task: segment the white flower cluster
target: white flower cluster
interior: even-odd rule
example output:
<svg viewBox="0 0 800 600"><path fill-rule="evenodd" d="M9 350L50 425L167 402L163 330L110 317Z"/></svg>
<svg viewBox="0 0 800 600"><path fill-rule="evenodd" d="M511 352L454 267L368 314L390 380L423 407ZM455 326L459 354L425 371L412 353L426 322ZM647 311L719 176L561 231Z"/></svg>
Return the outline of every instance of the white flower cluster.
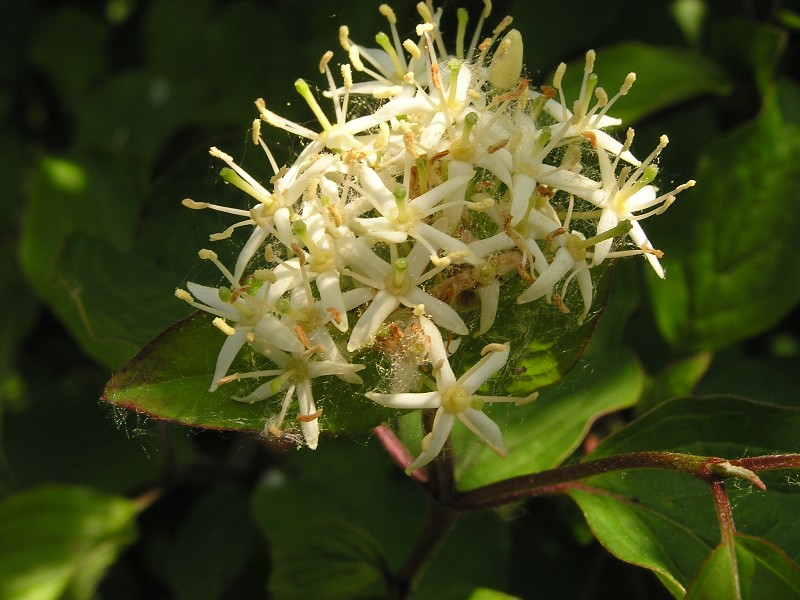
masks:
<svg viewBox="0 0 800 600"><path fill-rule="evenodd" d="M242 219L211 240L228 238L237 227L251 231L231 272L211 250L200 250L200 257L214 262L228 282L219 288L192 283L175 295L197 308L217 316L213 323L227 336L217 361L210 391L229 381L256 377L266 381L238 401L257 402L283 392L280 410L264 430L277 436L296 396L300 428L307 446L317 447L320 413L312 393L313 379L335 377L358 385L363 364L350 363L352 355L369 349L390 354L395 367L390 393L366 392L366 397L386 407L437 409L433 428L423 441L421 454L408 469L425 465L441 451L456 417L500 455L505 453L501 431L480 409L485 401L525 402L534 399L475 395L479 387L506 365L513 340L490 340L501 295L499 288L510 280L526 282L515 302L528 303L544 299L566 313L565 295L574 279L581 297L583 321L593 304L592 268L609 258L641 253L663 278L658 256L638 222L665 209L691 181L663 195L652 184L657 170L653 162L667 143L666 136L644 162L631 154L632 129L622 144L603 130L621 123L606 114L617 98L627 93L636 78L631 73L613 97L596 85L593 51L588 53L579 97L568 105L562 88L563 64L557 69L552 85L534 89L522 75L522 39L506 17L485 40L480 32L492 5L487 1L468 47L465 43L468 13L459 9L455 53L448 52L440 32L441 11L429 1L416 6L423 21L416 28L416 39L401 41L392 9L380 6L392 33L376 35L378 50L359 46L342 26L339 39L350 60L340 67L340 86L330 68L331 52L324 54L319 69L327 77L333 120L320 105L304 80L295 85L319 122L319 132L278 116L258 100L259 119L253 122L253 141L263 149L275 174L266 188L216 147L210 153L227 164L221 176L251 197L254 206L247 211L185 199L188 208L211 208ZM306 144L293 163L280 169L259 131L262 121L303 138ZM462 336L485 336L491 341L476 364L457 378L448 362ZM246 345L267 359L274 368L254 372L227 374L235 358ZM481 302L472 332L452 303L463 290L473 292ZM372 104L369 114L351 115L351 99L358 94ZM353 70L367 80L354 83ZM387 335L405 343L386 344Z"/></svg>

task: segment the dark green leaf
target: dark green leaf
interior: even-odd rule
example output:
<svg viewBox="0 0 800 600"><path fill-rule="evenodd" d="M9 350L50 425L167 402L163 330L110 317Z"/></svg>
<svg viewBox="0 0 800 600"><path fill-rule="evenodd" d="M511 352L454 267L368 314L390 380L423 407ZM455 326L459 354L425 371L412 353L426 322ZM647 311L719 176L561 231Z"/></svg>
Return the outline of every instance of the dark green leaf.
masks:
<svg viewBox="0 0 800 600"><path fill-rule="evenodd" d="M50 13L42 22L38 23L31 51L32 56L37 66L47 74L61 100L72 108L79 108L79 101L92 83L96 81L105 69L107 53L106 48L109 32L98 19L88 12L71 7L67 7Z"/></svg>
<svg viewBox="0 0 800 600"><path fill-rule="evenodd" d="M157 450L153 429L136 422L135 416L127 421L111 414L109 407L100 407L95 399L107 375L103 369L90 365L64 337L51 336L45 348L39 348L35 355L42 363L32 365L31 354L23 354L21 374L26 383L19 407L5 415L3 449L9 472L7 482L0 476L2 487L9 486L13 490L54 482L63 484L92 486L96 489L121 494L141 489L157 478L164 467L164 455ZM172 435L171 442L181 448L181 440Z"/></svg>
<svg viewBox="0 0 800 600"><path fill-rule="evenodd" d="M685 101L707 94L723 94L728 92L729 86L726 76L715 64L696 52L682 49L652 46L630 42L601 49L597 53L595 68L598 78L598 85L606 89L609 97L613 96L631 71L637 74L636 82L626 97L620 99L608 113L628 124ZM582 60L569 63L563 82L566 97L570 103L578 97L584 70Z"/></svg>
<svg viewBox="0 0 800 600"><path fill-rule="evenodd" d="M146 45L148 63L152 65L157 73L176 78L190 77L208 71L210 52L197 52L197 44L206 38L209 30L213 25L213 3L208 0L195 1L183 0L164 0L150 5L144 23L143 39ZM180 24L180 28L176 31L176 24Z"/></svg>
<svg viewBox="0 0 800 600"><path fill-rule="evenodd" d="M712 29L712 53L717 56L733 77L738 78L745 73L762 95L766 93L774 78L776 69L787 42L787 33L769 25L758 23L754 20L735 17L716 24Z"/></svg>
<svg viewBox="0 0 800 600"><path fill-rule="evenodd" d="M376 556L367 551L376 542L387 566L394 572L405 561L422 529L429 503L413 482L400 471L374 442L366 444L348 439L330 439L316 452L298 452L287 455L283 469L270 474L256 493L253 504L255 518L269 541L276 559L275 569L281 569L282 549L293 549L304 543L307 552L320 556L313 546L322 544L323 532L314 529L319 522L337 523L340 531L347 534L335 556L329 556L329 566L353 567L353 554L360 556L359 572L365 576L376 569ZM495 514L463 515L427 570L414 597L426 600L454 600L466 597L478 586L499 588L504 586L508 555L507 529ZM302 587L304 577L298 577L294 584ZM339 562L343 554L352 560ZM358 528L357 532L347 532L347 528ZM313 572L304 576L314 578Z"/></svg>
<svg viewBox="0 0 800 600"><path fill-rule="evenodd" d="M758 538L735 535L731 541L721 544L714 551L693 580L686 596L686 600L714 599L766 600L800 598L800 568L778 549Z"/></svg>
<svg viewBox="0 0 800 600"><path fill-rule="evenodd" d="M717 354L708 372L697 388L697 393L705 395L730 394L742 395L757 401L800 407L800 392L796 386L797 363L796 358L760 357L749 357L736 352L726 351Z"/></svg>
<svg viewBox="0 0 800 600"><path fill-rule="evenodd" d="M275 563L270 581L270 590L276 597L287 600L294 599L317 598L321 600L340 600L362 598L380 592L386 569L385 560L381 547L370 534L361 528L343 521L328 521L311 517L301 522L292 539L286 540L274 547L273 556Z"/></svg>
<svg viewBox="0 0 800 600"><path fill-rule="evenodd" d="M570 493L584 512L593 531L603 545L619 558L652 569L671 582L668 587L684 589L720 541L720 534L710 494L704 483L685 474L655 471L632 471L597 476L583 481ZM668 451L729 458L795 452L799 451L800 410L722 396L706 398L685 398L665 402L604 441L589 458L641 451ZM735 523L740 531L778 545L793 559L800 553L800 540L786 532L793 528L787 523L800 513L800 496L785 484L788 475L776 472L773 476L764 472L768 492L755 492L750 484L730 479L726 485L731 491Z"/></svg>
<svg viewBox="0 0 800 600"><path fill-rule="evenodd" d="M76 600L87 600L93 597L95 588L106 570L124 548L135 540L137 533L135 522L138 507L132 502L118 497L103 495L85 488L47 487L11 497L0 504L0 597L9 599L34 598L41 600L68 598Z"/></svg>
<svg viewBox="0 0 800 600"><path fill-rule="evenodd" d="M643 374L633 355L627 352L618 352L614 355L582 361L568 378L542 390L539 398L529 406L507 408L503 411L493 410L492 415L501 424L509 456L501 458L492 453L471 434L459 428L454 431L465 433L453 437L459 457L464 457L459 466L459 488L470 489L512 477L556 467L576 449L594 421L600 416L635 405L642 388Z"/></svg>
<svg viewBox="0 0 800 600"><path fill-rule="evenodd" d="M256 529L248 514L249 496L243 490L233 487L221 487L210 492L198 500L181 524L166 561L166 577L179 598L183 600L214 600L225 596L226 587L237 577L246 566L257 539ZM265 571L262 579L265 585L267 579Z"/></svg>
<svg viewBox="0 0 800 600"><path fill-rule="evenodd" d="M136 228L144 191L138 180L137 170L127 160L94 154L76 154L72 159L47 157L40 161L31 185L21 251L22 264L35 289L65 323L87 352L111 369L119 368L143 344L168 324L186 314L186 307L172 296L176 278L135 246Z"/></svg>
<svg viewBox="0 0 800 600"><path fill-rule="evenodd" d="M777 83L776 88L776 92L779 109L786 123L796 127L800 125L800 84L787 78L782 78Z"/></svg>
<svg viewBox="0 0 800 600"><path fill-rule="evenodd" d="M132 71L117 76L98 88L82 102L77 116L78 120L75 145L78 149L99 150L122 155L129 162L133 160L147 166L158 157L163 145L177 129L188 123L199 114L202 108L198 101L203 89L202 80L180 83L168 77L147 71Z"/></svg>
<svg viewBox="0 0 800 600"><path fill-rule="evenodd" d="M648 387L643 398L636 407L638 412L645 412L664 400L687 395L693 392L698 383L708 370L713 356L709 353L701 353L674 362L666 366L653 380Z"/></svg>
<svg viewBox="0 0 800 600"><path fill-rule="evenodd" d="M672 234L682 240L665 259L667 281L648 278L659 325L665 337L674 345L694 349L715 349L769 328L800 300L800 265L786 249L791 246L800 223L800 203L794 201L794 192L800 185L800 129L784 124L773 105L756 121L715 141L707 150L699 166L696 187L688 192L675 209L672 222L684 224Z"/></svg>

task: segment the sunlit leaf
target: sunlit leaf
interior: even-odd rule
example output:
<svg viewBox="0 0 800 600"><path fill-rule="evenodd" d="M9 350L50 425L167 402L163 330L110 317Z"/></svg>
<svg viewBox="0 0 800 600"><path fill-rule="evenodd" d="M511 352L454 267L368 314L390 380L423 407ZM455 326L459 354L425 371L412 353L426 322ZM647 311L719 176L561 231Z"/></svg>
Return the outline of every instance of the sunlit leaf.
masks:
<svg viewBox="0 0 800 600"><path fill-rule="evenodd" d="M468 600L518 600L517 596L512 596L499 591L485 588L481 588L475 590L468 598Z"/></svg>
<svg viewBox="0 0 800 600"><path fill-rule="evenodd" d="M93 598L95 588L106 570L124 548L133 542L137 536L135 518L138 511L134 503L125 499L106 495L85 488L48 487L37 489L9 498L0 504L0 597L11 599L57 600L64 597L82 600Z"/></svg>
<svg viewBox="0 0 800 600"><path fill-rule="evenodd" d="M778 598L800 598L800 566L790 560L780 550L758 538L744 536L736 534L730 541L720 544L711 555L693 580L686 596L686 600L735 598L743 600L770 600Z"/></svg>
<svg viewBox="0 0 800 600"><path fill-rule="evenodd" d="M629 407L636 403L642 387L643 375L634 357L629 352L618 352L614 355L598 359L582 361L567 379L541 390L539 398L529 406L504 408L490 413L501 423L509 456L501 458L492 453L470 433L456 437L456 447L460 450L459 485L462 489L470 489L511 477L556 467L576 449L594 421L602 415Z"/></svg>

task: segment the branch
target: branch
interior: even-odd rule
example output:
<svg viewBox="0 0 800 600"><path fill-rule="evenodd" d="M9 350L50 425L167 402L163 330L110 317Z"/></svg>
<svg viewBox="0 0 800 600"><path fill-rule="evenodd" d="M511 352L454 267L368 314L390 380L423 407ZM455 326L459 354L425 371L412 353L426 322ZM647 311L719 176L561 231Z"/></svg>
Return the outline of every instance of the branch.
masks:
<svg viewBox="0 0 800 600"><path fill-rule="evenodd" d="M497 507L513 502L543 495L563 493L576 486L577 481L593 476L611 472L639 469L658 469L682 472L698 478L708 483L729 477L745 478L761 489L765 489L764 484L749 467L758 470L800 468L800 454L767 456L735 460L668 452L638 452L612 456L561 467L533 474L516 477L458 494L452 506L462 510L478 510Z"/></svg>
<svg viewBox="0 0 800 600"><path fill-rule="evenodd" d="M429 512L421 533L406 562L388 582L388 597L394 600L402 600L409 597L413 593L425 570L444 542L459 516L458 512L431 499L429 506Z"/></svg>

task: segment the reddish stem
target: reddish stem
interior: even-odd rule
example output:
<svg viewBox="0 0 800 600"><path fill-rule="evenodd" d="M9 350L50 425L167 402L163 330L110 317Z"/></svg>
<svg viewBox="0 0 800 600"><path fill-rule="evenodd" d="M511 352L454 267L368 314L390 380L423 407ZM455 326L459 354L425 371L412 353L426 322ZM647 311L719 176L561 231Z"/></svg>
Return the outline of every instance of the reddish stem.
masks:
<svg viewBox="0 0 800 600"><path fill-rule="evenodd" d="M381 425L373 429L374 434L384 447L389 455L400 468L404 470L412 463L414 459L403 444L392 430L388 427ZM428 483L428 477L427 471L418 469L411 473L410 477L420 483Z"/></svg>

